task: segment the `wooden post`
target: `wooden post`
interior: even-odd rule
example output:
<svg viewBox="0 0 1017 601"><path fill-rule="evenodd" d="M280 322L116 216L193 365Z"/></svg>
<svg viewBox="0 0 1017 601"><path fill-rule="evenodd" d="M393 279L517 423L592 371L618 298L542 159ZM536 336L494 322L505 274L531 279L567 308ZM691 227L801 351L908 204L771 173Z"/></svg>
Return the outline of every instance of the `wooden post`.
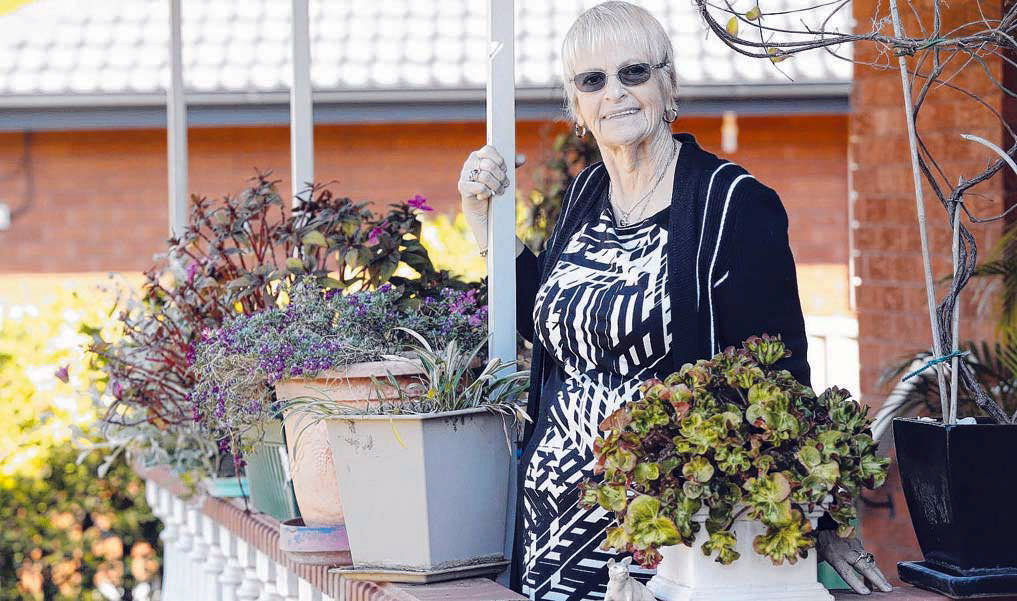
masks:
<svg viewBox="0 0 1017 601"><path fill-rule="evenodd" d="M182 74L181 0L169 0L170 34L170 77L167 92L167 136L168 158L168 215L169 235L173 237L181 235L186 226L188 218L188 153L186 107Z"/></svg>
<svg viewBox="0 0 1017 601"><path fill-rule="evenodd" d="M934 360L944 356L936 312L935 285L933 279L927 231L921 171L919 166L917 140L915 129L911 85L904 55L898 55L898 65L901 76L914 184L917 216L923 260L923 267L934 357ZM943 363L934 364L938 380L942 419L946 424L949 417L948 392ZM890 0L889 4L893 23L894 35L900 39L904 36L896 0Z"/></svg>
<svg viewBox="0 0 1017 601"><path fill-rule="evenodd" d="M514 0L488 0L488 44L489 54L486 93L486 109L487 143L495 147L506 163L509 185L502 194L493 198L490 205L488 240L489 329L492 335L489 343L490 355L505 361L513 361L516 357L515 213L515 154ZM516 480L516 462L514 456L510 468L508 509L506 522L505 557L511 559L515 528ZM507 586L510 569L500 575L498 581Z"/></svg>
<svg viewBox="0 0 1017 601"><path fill-rule="evenodd" d="M313 105L311 91L310 68L309 0L292 0L291 37L291 55L292 81L290 97L290 109L291 171L293 202L294 206L299 203L297 194L306 190L308 185L314 182L313 130Z"/></svg>

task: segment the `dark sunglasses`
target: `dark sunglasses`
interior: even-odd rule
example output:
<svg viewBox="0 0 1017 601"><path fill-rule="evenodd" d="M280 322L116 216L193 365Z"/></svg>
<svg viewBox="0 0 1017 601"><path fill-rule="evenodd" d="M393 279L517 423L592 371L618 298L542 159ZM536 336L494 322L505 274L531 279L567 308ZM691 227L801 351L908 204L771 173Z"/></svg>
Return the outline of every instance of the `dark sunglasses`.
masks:
<svg viewBox="0 0 1017 601"><path fill-rule="evenodd" d="M667 61L654 65L643 63L633 64L620 68L617 72L617 76L622 83L627 86L634 86L642 84L649 80L653 69L658 69L667 65ZM603 71L587 71L576 75L573 80L578 90L585 92L593 92L601 90L606 84L609 75Z"/></svg>

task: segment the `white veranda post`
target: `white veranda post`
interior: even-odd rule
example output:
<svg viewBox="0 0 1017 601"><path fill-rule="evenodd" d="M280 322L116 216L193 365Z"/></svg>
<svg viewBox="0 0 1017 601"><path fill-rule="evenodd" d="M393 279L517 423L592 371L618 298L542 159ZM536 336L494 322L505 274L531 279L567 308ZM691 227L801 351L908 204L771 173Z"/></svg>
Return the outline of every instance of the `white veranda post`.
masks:
<svg viewBox="0 0 1017 601"><path fill-rule="evenodd" d="M495 147L506 163L509 185L502 194L493 198L490 207L488 239L489 243L488 264L490 350L491 357L497 357L504 361L513 361L516 355L515 215L515 155L514 0L488 0L488 47L489 51L486 96L486 117L487 143ZM511 558L515 516L515 486L516 461L511 466L506 534L505 557ZM498 579L505 584L508 575L507 571Z"/></svg>
<svg viewBox="0 0 1017 601"><path fill-rule="evenodd" d="M292 0L291 37L291 56L292 80L290 98L290 110L291 172L293 201L294 207L298 202L297 194L305 190L308 184L313 182L314 174L313 135L313 109L310 73L309 0Z"/></svg>
<svg viewBox="0 0 1017 601"><path fill-rule="evenodd" d="M168 216L169 236L174 237L182 234L187 222L188 198L187 194L188 182L188 171L186 106L182 73L181 0L169 0L170 52L169 63L169 81L167 91L167 137L168 159Z"/></svg>

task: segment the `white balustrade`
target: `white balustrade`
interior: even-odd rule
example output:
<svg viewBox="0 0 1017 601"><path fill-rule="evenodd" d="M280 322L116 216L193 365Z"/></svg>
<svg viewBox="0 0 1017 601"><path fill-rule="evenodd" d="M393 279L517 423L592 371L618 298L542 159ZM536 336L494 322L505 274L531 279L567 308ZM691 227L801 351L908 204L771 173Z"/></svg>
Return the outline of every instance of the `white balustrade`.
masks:
<svg viewBox="0 0 1017 601"><path fill-rule="evenodd" d="M164 529L160 536L163 544L163 600L168 601L176 601L180 600L179 587L181 579L178 575L179 559L177 548L177 542L179 535L178 524L173 513L173 495L165 490L160 490L158 504L159 512L164 523Z"/></svg>
<svg viewBox="0 0 1017 601"><path fill-rule="evenodd" d="M223 593L220 578L226 566L226 560L220 545L220 534L218 525L210 518L204 517L202 521L202 536L208 549L206 562L204 568L205 598L209 601L223 601Z"/></svg>
<svg viewBox="0 0 1017 601"><path fill-rule="evenodd" d="M301 579L298 584L298 597L299 601L322 601L326 600L331 601L331 599L316 589L308 582Z"/></svg>
<svg viewBox="0 0 1017 601"><path fill-rule="evenodd" d="M175 575L179 578L178 588L180 601L186 601L198 599L195 593L193 585L193 567L190 560L190 553L193 542L193 534L188 527L187 518L187 508L184 502L175 496L171 496L171 501L173 509L173 517L178 527L178 534L175 548L176 552L177 568Z"/></svg>
<svg viewBox="0 0 1017 601"><path fill-rule="evenodd" d="M250 541L204 513L202 506L194 501L185 501L155 482L148 479L144 494L154 515L164 523L160 537L163 544L161 601L333 601L333 597L324 593L285 564L254 546Z"/></svg>
<svg viewBox="0 0 1017 601"><path fill-rule="evenodd" d="M296 574L292 573L279 563L275 563L275 571L277 592L284 601L298 601L298 578Z"/></svg>
<svg viewBox="0 0 1017 601"><path fill-rule="evenodd" d="M196 509L190 506L187 510L187 518L188 530L192 538L192 544L189 556L189 564L193 570L192 575L198 576L192 579L192 598L204 601L212 598L213 592L205 587L204 571L208 556L208 548L204 538L202 526L202 514Z"/></svg>
<svg viewBox="0 0 1017 601"><path fill-rule="evenodd" d="M271 557L260 551L255 551L256 567L258 575L262 582L262 591L258 601L284 601L283 597L277 593L276 578L277 571L276 564Z"/></svg>
<svg viewBox="0 0 1017 601"><path fill-rule="evenodd" d="M256 567L256 552L253 546L241 538L238 541L238 555L241 567L243 571L242 581L237 591L237 598L241 601L256 601L260 595L262 586L261 580L259 579Z"/></svg>
<svg viewBox="0 0 1017 601"><path fill-rule="evenodd" d="M219 545L225 559L225 567L220 577L222 596L222 601L238 601L237 591L243 580L243 570L239 562L238 539L225 525L219 525Z"/></svg>

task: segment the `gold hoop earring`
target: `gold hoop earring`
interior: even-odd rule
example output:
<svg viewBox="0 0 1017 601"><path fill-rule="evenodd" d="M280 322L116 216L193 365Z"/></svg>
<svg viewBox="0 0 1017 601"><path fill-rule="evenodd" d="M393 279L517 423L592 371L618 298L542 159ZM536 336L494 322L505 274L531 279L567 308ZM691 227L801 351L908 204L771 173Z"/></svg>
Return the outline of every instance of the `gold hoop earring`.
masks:
<svg viewBox="0 0 1017 601"><path fill-rule="evenodd" d="M672 123L677 119L678 113L678 109L676 105L674 108L665 109L663 117L663 121L668 123ZM668 112L673 110L673 117L668 118Z"/></svg>
<svg viewBox="0 0 1017 601"><path fill-rule="evenodd" d="M577 138L582 138L586 135L587 131L586 126L581 126L577 123L575 127L575 134Z"/></svg>

